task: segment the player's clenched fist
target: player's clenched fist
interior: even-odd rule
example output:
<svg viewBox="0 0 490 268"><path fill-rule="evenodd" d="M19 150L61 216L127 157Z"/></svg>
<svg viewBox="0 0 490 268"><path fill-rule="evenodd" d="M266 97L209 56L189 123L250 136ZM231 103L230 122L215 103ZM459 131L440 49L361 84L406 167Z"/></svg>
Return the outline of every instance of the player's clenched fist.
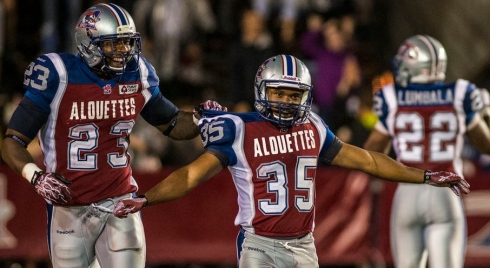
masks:
<svg viewBox="0 0 490 268"><path fill-rule="evenodd" d="M144 207L146 206L148 201L146 197L144 196L137 196L139 197L125 199L118 201L118 202L114 208L113 212L115 216L121 218L125 218L127 217L129 213L135 213L139 211Z"/></svg>
<svg viewBox="0 0 490 268"><path fill-rule="evenodd" d="M72 200L72 193L67 185L72 183L61 175L57 173L46 173L42 171L36 171L33 176L31 183L35 188L38 194L40 194L45 199L47 203L55 205L62 205L67 203Z"/></svg>
<svg viewBox="0 0 490 268"><path fill-rule="evenodd" d="M471 191L469 190L470 186L469 183L463 178L458 175L451 172L444 171L440 171L434 172L427 169L424 174L424 182L430 185L440 187L449 187L458 197L462 193L467 194Z"/></svg>

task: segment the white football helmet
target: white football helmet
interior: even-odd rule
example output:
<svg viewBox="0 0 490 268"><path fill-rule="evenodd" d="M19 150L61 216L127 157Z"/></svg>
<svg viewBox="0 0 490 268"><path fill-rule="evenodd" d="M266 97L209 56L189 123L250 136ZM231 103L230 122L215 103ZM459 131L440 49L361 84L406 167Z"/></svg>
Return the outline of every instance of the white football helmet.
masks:
<svg viewBox="0 0 490 268"><path fill-rule="evenodd" d="M396 83L401 86L405 87L411 83L415 83L424 84L444 81L447 64L447 57L445 49L440 42L432 37L425 35L415 35L405 40L399 49L393 60L393 71Z"/></svg>
<svg viewBox="0 0 490 268"><path fill-rule="evenodd" d="M263 118L283 127L293 126L303 124L307 119L311 110L312 94L311 76L307 67L302 61L293 56L287 55L277 55L266 60L259 68L256 74L255 83L255 108ZM277 88L284 87L295 89L302 91L302 96L299 104L292 104L268 100L267 92L268 88ZM271 107L278 108L278 115L275 115L272 111ZM294 116L283 117L282 114L294 114Z"/></svg>
<svg viewBox="0 0 490 268"><path fill-rule="evenodd" d="M81 15L75 28L75 38L78 50L83 60L91 67L100 67L102 71L110 75L121 75L126 68L128 63L133 59L138 60L141 50L141 42L140 33L137 32L135 24L129 13L124 9L114 4L108 3L101 3L93 6L88 9ZM114 52L108 55L102 51L102 42L107 41L111 41L113 46L113 52L115 47L115 41L119 39L129 40L130 46L130 51L121 56ZM106 60L106 56L122 58L123 60L122 67L118 67L110 66ZM135 64L136 71L138 64Z"/></svg>

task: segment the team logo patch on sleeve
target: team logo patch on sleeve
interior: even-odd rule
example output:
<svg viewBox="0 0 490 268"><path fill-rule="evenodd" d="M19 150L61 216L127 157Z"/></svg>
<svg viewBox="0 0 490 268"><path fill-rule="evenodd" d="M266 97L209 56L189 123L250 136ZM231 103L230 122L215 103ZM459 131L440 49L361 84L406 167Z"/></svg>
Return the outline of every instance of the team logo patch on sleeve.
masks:
<svg viewBox="0 0 490 268"><path fill-rule="evenodd" d="M139 86L138 84L130 84L128 85L119 85L119 93L120 95L124 95L136 93L138 92Z"/></svg>

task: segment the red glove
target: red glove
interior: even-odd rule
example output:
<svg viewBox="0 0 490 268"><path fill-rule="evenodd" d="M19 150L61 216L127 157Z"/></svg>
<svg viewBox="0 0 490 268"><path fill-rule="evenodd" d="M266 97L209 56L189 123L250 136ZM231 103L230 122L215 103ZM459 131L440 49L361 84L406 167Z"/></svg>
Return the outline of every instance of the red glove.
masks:
<svg viewBox="0 0 490 268"><path fill-rule="evenodd" d="M424 174L424 183L434 186L439 187L449 187L458 197L462 193L467 194L471 191L469 190L470 186L469 183L463 178L458 175L451 172L441 171L433 172L427 169Z"/></svg>
<svg viewBox="0 0 490 268"><path fill-rule="evenodd" d="M135 213L139 211L144 207L147 205L148 201L146 197L147 196L142 195L135 198L129 198L120 200L115 206L113 210L113 214L117 217L121 218L125 218L127 217L129 213Z"/></svg>
<svg viewBox="0 0 490 268"><path fill-rule="evenodd" d="M62 205L67 203L72 200L72 193L67 185L72 183L61 175L57 173L46 173L42 171L36 171L33 176L31 183L35 188L38 194L40 194L45 199L47 203L55 205Z"/></svg>
<svg viewBox="0 0 490 268"><path fill-rule="evenodd" d="M193 110L194 117L193 118L195 124L198 125L198 122L199 120L202 116L204 110L210 110L228 112L227 107L220 105L218 102L210 100L208 100L202 103L197 107Z"/></svg>

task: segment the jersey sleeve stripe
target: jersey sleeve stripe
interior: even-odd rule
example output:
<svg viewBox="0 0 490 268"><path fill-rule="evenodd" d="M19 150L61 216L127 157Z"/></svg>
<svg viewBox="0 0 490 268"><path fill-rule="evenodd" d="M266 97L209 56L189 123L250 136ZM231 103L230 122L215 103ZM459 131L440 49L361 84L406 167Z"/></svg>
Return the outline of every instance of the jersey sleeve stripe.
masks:
<svg viewBox="0 0 490 268"><path fill-rule="evenodd" d="M54 142L51 144L47 143L47 141L54 141L54 138L56 126L56 118L58 118L59 108L61 100L66 90L68 82L68 76L67 71L65 65L59 55L55 53L51 53L46 55L52 62L54 66L59 77L59 83L58 88L54 97L50 104L51 112L46 125L51 127L46 128L42 128L39 134L40 145L45 155L46 170L49 172L56 170L56 151ZM51 137L47 140L46 137Z"/></svg>
<svg viewBox="0 0 490 268"><path fill-rule="evenodd" d="M232 146L237 158L237 163L228 169L237 188L238 199L242 209L241 208L235 219L235 225L252 226L252 222L255 216L254 197L254 186L252 180L252 170L247 161L243 147L245 131L244 127L245 125L242 119L236 116L227 114L222 116L231 120L234 122L235 127L235 138Z"/></svg>
<svg viewBox="0 0 490 268"><path fill-rule="evenodd" d="M310 113L310 121L314 124L318 131L320 136L319 138L320 142L320 147L318 148L323 148L327 135L327 126L323 121L318 115L314 113Z"/></svg>
<svg viewBox="0 0 490 268"><path fill-rule="evenodd" d="M385 97L385 104L390 107L387 108L389 112L386 116L386 124L390 133L394 133L394 122L396 113L398 109L398 102L396 96L395 88L393 84L391 84L383 88L383 93Z"/></svg>
<svg viewBox="0 0 490 268"><path fill-rule="evenodd" d="M454 102L453 106L455 110L456 110L458 115L466 115L464 116L458 116L458 123L460 128L465 132L467 125L467 121L466 117L471 116L469 117L473 117L474 113L470 114L466 114L464 107L464 101L465 97L468 87L469 82L465 80L459 79L458 79L455 85L454 90Z"/></svg>

